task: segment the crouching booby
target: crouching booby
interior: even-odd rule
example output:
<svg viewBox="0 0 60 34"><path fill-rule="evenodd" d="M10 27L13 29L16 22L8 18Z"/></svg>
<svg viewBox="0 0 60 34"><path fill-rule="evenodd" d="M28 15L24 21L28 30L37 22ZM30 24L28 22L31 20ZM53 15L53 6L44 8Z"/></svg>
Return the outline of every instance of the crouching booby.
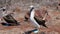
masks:
<svg viewBox="0 0 60 34"><path fill-rule="evenodd" d="M34 25L38 28L40 28L40 24L41 25L45 27L47 27L45 24L46 21L45 20L46 14L44 17L41 21L37 19L34 15L35 13L34 8L35 7L31 6L30 15L30 19Z"/></svg>
<svg viewBox="0 0 60 34"><path fill-rule="evenodd" d="M19 25L19 23L10 15L12 14L9 14L3 17L3 19L8 23L1 23L2 25L7 26L12 26Z"/></svg>

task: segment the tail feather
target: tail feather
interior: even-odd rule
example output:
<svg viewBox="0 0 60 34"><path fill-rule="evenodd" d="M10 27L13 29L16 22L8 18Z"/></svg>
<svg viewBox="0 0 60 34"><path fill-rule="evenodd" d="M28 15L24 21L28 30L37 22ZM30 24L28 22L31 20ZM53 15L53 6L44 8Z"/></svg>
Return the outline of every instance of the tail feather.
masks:
<svg viewBox="0 0 60 34"><path fill-rule="evenodd" d="M41 25L45 27L48 28L45 23Z"/></svg>

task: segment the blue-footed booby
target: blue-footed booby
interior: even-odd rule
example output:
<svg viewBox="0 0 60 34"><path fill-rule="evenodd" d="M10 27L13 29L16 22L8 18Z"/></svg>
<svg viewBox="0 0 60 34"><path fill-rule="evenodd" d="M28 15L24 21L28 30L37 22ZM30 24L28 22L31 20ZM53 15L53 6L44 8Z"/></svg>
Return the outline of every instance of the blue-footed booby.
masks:
<svg viewBox="0 0 60 34"><path fill-rule="evenodd" d="M47 15L47 12L45 15L42 20L38 20L35 16L35 10L34 6L29 6L31 7L30 12L28 15L29 15L29 18L25 17L26 20L30 19L30 20L32 23L37 29L32 30L27 32L25 32L25 34L29 34L33 32L36 33L40 32L39 31L38 28L40 28L40 24L41 25L45 27L47 27L45 24L46 20L45 22L45 19Z"/></svg>
<svg viewBox="0 0 60 34"><path fill-rule="evenodd" d="M45 24L45 19L47 15L47 12L46 14L41 21L36 18L35 17L35 11L34 6L31 6L30 15L30 19L35 26L39 28L40 28L40 24L41 25L45 27L47 27Z"/></svg>

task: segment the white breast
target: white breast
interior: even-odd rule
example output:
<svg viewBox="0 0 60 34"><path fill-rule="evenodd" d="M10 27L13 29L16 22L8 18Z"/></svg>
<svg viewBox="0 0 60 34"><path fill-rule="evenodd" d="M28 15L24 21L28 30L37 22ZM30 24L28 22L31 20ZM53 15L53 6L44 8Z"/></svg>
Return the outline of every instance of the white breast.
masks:
<svg viewBox="0 0 60 34"><path fill-rule="evenodd" d="M34 8L32 12L31 11L30 20L31 20L33 25L38 28L40 28L40 25L35 21L34 16L35 13Z"/></svg>

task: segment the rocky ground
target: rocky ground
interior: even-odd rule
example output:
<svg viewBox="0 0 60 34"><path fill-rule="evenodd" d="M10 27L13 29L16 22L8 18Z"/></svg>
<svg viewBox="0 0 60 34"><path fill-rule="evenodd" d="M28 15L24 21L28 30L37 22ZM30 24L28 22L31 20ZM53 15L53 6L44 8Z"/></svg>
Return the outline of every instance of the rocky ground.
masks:
<svg viewBox="0 0 60 34"><path fill-rule="evenodd" d="M0 24L0 34L23 34L25 32L30 30L32 30L36 28L33 25L30 21L24 21L24 17L26 14L29 11L30 7L29 7L30 5L34 5L35 8L36 8L38 14L44 16L44 11L47 10L48 13L48 16L46 17L46 20L47 20L46 24L48 28L45 28L45 27L41 26L41 28L39 28L40 31L39 32L38 34L60 34L60 6L59 3L60 3L60 0L5 0L5 1L2 0L0 0L2 2L0 3L0 7L5 7L6 6L6 11L8 12L5 14L13 12L14 13L13 16L15 19L20 22L20 25L19 26L4 26ZM38 11L43 13L40 14L40 13L38 13ZM0 12L0 15L1 15L1 12ZM1 9L0 11L2 11ZM33 32L32 34L34 34ZM6 2L5 1L6 1ZM5 2L5 3L4 2ZM14 12L15 11L15 12ZM0 17L1 17L1 16Z"/></svg>

